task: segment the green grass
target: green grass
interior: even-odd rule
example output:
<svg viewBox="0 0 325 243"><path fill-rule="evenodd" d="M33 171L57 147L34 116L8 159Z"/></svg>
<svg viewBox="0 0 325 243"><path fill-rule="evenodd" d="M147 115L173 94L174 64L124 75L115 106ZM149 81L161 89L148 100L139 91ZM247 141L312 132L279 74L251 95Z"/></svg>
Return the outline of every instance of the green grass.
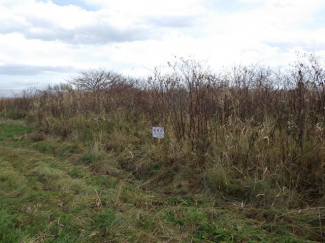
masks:
<svg viewBox="0 0 325 243"><path fill-rule="evenodd" d="M295 211L255 208L235 202L225 202L208 194L180 195L168 195L160 190L144 190L139 187L143 182L131 178L127 172L120 170L108 155L85 151L81 147L69 142L46 136L35 140L36 129L20 121L7 121L0 121L0 243L17 242L306 242L312 240L321 242L324 238L319 234L319 218L325 215L321 211L314 209ZM107 163L108 173L97 173L91 165L91 163Z"/></svg>
<svg viewBox="0 0 325 243"><path fill-rule="evenodd" d="M18 136L22 136L32 131L33 131L34 128L29 126L27 126L21 122L11 121L1 121L0 119L0 142L9 140Z"/></svg>

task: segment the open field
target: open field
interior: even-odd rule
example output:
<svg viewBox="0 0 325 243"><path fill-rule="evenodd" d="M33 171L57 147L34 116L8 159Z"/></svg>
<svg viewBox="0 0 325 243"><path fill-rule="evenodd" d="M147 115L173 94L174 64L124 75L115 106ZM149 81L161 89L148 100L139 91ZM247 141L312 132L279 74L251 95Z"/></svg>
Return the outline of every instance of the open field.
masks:
<svg viewBox="0 0 325 243"><path fill-rule="evenodd" d="M256 208L237 201L228 201L213 197L207 193L194 193L190 191L184 194L183 186L179 185L180 190L171 191L167 188L154 186L150 189L146 189L142 182L136 179L113 162L115 158L104 153L100 159L91 154L85 153L80 145L68 142L49 136L39 137L38 128L28 125L21 121L1 120L0 125L0 242L160 242L308 242L308 240L320 241L324 240L320 233L325 214L324 208L308 208L297 210ZM108 164L105 171L95 171L89 163L98 159Z"/></svg>
<svg viewBox="0 0 325 243"><path fill-rule="evenodd" d="M163 71L157 70L145 80L126 77L112 71L92 70L82 72L68 83L24 93L19 97L8 99L0 99L0 188L0 238L2 242L280 242L324 242L325 208L325 87L325 75L321 61L311 55L280 73L260 66L238 67L215 74L208 68L194 61L181 59L173 64L169 63ZM152 138L151 129L155 126L164 126L165 138L158 141Z"/></svg>
<svg viewBox="0 0 325 243"><path fill-rule="evenodd" d="M213 243L247 243L254 242L287 243L314 242L325 243L325 37L325 0L238 0L234 1L198 0L118 0L0 0L0 243L106 243L110 242Z"/></svg>

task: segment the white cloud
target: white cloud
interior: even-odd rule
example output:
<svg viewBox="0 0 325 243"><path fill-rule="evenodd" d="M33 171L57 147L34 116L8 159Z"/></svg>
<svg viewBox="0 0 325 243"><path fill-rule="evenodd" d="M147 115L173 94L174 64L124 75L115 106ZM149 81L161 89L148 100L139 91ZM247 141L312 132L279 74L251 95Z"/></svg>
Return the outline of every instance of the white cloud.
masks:
<svg viewBox="0 0 325 243"><path fill-rule="evenodd" d="M38 80L42 78L56 81L67 76L62 71L66 67L72 67L71 70L100 67L117 70L134 75L148 73L154 66L163 64L170 60L173 55L186 57L190 56L208 61L212 68L236 64L247 64L258 62L273 66L283 65L295 58L295 51L313 51L325 57L325 23L316 22L325 11L325 0L236 0L232 1L212 0L137 0L82 0L78 6L73 5L76 1L69 0L64 4L58 5L58 0L49 1L23 0L0 0L0 64L4 73L4 67L11 67L11 72L16 72L12 67L19 68L27 73L17 71L22 80L31 81L34 73ZM8 77L0 74L0 89L5 86ZM47 74L45 69L52 71L51 75ZM83 6L94 6L91 10Z"/></svg>
<svg viewBox="0 0 325 243"><path fill-rule="evenodd" d="M203 4L206 1L200 0L180 0L176 1L172 0L159 1L155 0L137 0L139 1L121 0L117 1L113 0L84 0L89 3L96 3L103 7L106 7L115 11L120 12L127 15L134 16L142 17L142 16L174 14L194 14L201 13L207 11Z"/></svg>

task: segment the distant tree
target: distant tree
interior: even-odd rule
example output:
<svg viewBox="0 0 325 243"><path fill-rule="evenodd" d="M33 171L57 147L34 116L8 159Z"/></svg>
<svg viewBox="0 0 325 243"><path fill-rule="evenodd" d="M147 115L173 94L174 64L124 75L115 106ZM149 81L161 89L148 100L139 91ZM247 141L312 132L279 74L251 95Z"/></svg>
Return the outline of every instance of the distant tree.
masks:
<svg viewBox="0 0 325 243"><path fill-rule="evenodd" d="M73 90L73 86L71 84L65 83L60 83L62 84L57 84L52 86L50 85L48 86L46 90L49 91L71 91Z"/></svg>
<svg viewBox="0 0 325 243"><path fill-rule="evenodd" d="M101 69L89 69L91 70L81 71L78 75L78 76L72 78L69 82L77 87L78 89L86 91L96 92L98 91L107 89L122 81L124 79L123 76L117 73L112 71L108 71Z"/></svg>

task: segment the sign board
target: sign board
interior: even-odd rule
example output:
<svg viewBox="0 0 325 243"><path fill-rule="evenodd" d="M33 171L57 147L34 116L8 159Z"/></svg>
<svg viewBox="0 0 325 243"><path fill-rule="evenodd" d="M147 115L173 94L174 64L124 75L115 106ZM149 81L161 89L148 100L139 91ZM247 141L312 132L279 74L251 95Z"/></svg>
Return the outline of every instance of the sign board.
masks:
<svg viewBox="0 0 325 243"><path fill-rule="evenodd" d="M164 138L164 127L152 127L152 133L154 138Z"/></svg>

